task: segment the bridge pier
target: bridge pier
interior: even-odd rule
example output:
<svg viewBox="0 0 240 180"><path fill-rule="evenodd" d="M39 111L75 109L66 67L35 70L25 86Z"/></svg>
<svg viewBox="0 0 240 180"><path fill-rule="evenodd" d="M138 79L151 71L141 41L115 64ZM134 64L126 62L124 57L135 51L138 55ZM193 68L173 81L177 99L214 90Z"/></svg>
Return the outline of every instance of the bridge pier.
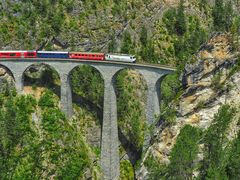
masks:
<svg viewBox="0 0 240 180"><path fill-rule="evenodd" d="M146 120L146 126L144 138L143 151L144 151L149 147L151 138L151 129L155 122L157 117L160 113L160 89L160 79L164 74L153 72L142 70L140 70L146 81L147 85L147 100L145 108Z"/></svg>
<svg viewBox="0 0 240 180"><path fill-rule="evenodd" d="M112 81L112 76L108 77L105 77L104 80L105 89L104 90L104 103L103 116L102 131L101 152L101 166L103 173L103 179L106 180L114 180L119 179L120 173L119 151L118 147L119 145L118 133L117 114L117 106L116 97L113 80Z"/></svg>
<svg viewBox="0 0 240 180"><path fill-rule="evenodd" d="M151 126L154 125L155 119L156 121L156 115L157 117L160 113L160 109L159 96L156 84L154 84L150 83L149 85L148 83L147 98L147 102L145 111L146 115L146 124L147 124L146 128L147 128L145 132L144 144L143 149L145 150L149 146L151 138L150 133Z"/></svg>
<svg viewBox="0 0 240 180"><path fill-rule="evenodd" d="M13 73L14 75L15 82L16 90L18 94L22 94L23 92L24 83L23 78L23 73Z"/></svg>
<svg viewBox="0 0 240 180"><path fill-rule="evenodd" d="M71 118L73 113L72 106L72 93L70 84L70 80L68 74L66 73L64 74L60 74L61 84L61 108L62 110L65 114L67 118Z"/></svg>

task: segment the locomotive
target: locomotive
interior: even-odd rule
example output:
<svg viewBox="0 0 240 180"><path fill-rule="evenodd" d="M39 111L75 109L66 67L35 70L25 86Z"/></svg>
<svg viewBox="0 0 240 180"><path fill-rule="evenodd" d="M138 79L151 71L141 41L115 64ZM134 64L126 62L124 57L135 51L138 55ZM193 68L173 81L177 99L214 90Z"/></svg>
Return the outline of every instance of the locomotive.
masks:
<svg viewBox="0 0 240 180"><path fill-rule="evenodd" d="M0 51L0 58L44 58L49 59L53 58L68 59L89 60L98 61L114 61L121 62L134 63L137 61L136 60L135 56L131 55L123 54L111 54L86 52L74 52L54 51Z"/></svg>

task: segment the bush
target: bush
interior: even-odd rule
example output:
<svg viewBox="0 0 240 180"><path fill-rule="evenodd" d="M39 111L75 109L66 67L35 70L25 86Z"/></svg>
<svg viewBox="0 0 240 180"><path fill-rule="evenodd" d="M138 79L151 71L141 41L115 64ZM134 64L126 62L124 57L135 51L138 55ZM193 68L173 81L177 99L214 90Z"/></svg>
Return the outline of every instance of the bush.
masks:
<svg viewBox="0 0 240 180"><path fill-rule="evenodd" d="M125 180L130 180L134 179L134 169L131 163L127 160L122 160L120 163L120 179Z"/></svg>
<svg viewBox="0 0 240 180"><path fill-rule="evenodd" d="M48 90L45 92L44 93L39 100L38 105L42 108L51 108L56 107L58 102L57 103L56 96L52 91Z"/></svg>

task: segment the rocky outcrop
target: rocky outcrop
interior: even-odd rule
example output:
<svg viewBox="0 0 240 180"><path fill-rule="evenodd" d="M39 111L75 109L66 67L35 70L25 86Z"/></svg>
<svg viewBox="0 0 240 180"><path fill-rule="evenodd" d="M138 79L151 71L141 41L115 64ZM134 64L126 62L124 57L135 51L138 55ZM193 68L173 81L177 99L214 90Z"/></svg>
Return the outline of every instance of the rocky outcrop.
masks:
<svg viewBox="0 0 240 180"><path fill-rule="evenodd" d="M184 90L179 102L176 106L177 114L176 124L162 128L158 128L157 132L152 145L147 151L143 161L144 162L148 156L152 156L161 163L165 164L169 164L169 155L179 133L181 128L185 125L188 124L204 129L208 128L221 105L226 103L232 106L238 106L240 102L240 72L238 72L237 63L240 60L237 53L232 52L229 34L218 33L213 35L209 41L201 47L198 53L198 60L195 64L187 65L181 78ZM232 123L228 135L229 139L236 137L236 133L240 127L237 119ZM147 179L148 171L143 162L137 176L138 179Z"/></svg>

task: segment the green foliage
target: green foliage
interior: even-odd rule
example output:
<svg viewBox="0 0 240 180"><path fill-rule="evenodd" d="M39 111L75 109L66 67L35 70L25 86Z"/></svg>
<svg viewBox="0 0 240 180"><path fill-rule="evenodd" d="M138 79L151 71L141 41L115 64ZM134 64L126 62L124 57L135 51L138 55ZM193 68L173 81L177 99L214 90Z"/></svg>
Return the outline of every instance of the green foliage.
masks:
<svg viewBox="0 0 240 180"><path fill-rule="evenodd" d="M143 45L142 49L140 53L141 57L145 62L154 63L158 63L160 62L160 58L159 60L158 56L155 51L154 48L153 42L150 40L146 42L146 45Z"/></svg>
<svg viewBox="0 0 240 180"><path fill-rule="evenodd" d="M72 88L74 92L80 96L85 98L90 101L94 103L99 107L102 107L103 105L103 99L104 83L100 73L95 69L92 67L85 65L83 65L83 66L75 68L72 72L71 77Z"/></svg>
<svg viewBox="0 0 240 180"><path fill-rule="evenodd" d="M179 77L177 73L173 73L175 74L168 75L162 80L161 85L161 98L164 104L166 104L171 101L175 99L178 95L180 91L181 94L182 89L182 85L180 79L179 81Z"/></svg>
<svg viewBox="0 0 240 180"><path fill-rule="evenodd" d="M198 148L198 143L201 137L201 131L198 129L189 125L185 125L181 130L180 133L177 138L176 143L173 148L170 154L170 163L168 166L162 165L158 162L152 157L148 157L144 164L148 169L149 173L149 179L157 180L160 176L162 180L163 179L191 179L193 171L196 169L196 165L193 161L197 158Z"/></svg>
<svg viewBox="0 0 240 180"><path fill-rule="evenodd" d="M170 35L171 34L176 34L176 30L175 32L176 29L175 24L176 26L176 21L177 13L175 8L171 8L166 11L164 13L162 20L166 27ZM180 12L183 13L183 12L184 11Z"/></svg>
<svg viewBox="0 0 240 180"><path fill-rule="evenodd" d="M162 120L169 125L172 125L176 123L176 113L177 113L175 108L173 106L172 108L170 104L167 104L161 103L161 108L160 106L161 110L160 119Z"/></svg>
<svg viewBox="0 0 240 180"><path fill-rule="evenodd" d="M216 74L215 74L213 78L212 79L211 85L214 90L217 91L224 89L223 88L224 83L221 82L222 73L221 72Z"/></svg>
<svg viewBox="0 0 240 180"><path fill-rule="evenodd" d="M224 21L224 5L223 0L216 0L215 3L215 5L212 12L213 19L213 23L217 30L218 29L223 29L223 27L222 27L225 22Z"/></svg>
<svg viewBox="0 0 240 180"><path fill-rule="evenodd" d="M201 100L201 102L200 100L196 106L196 109L203 109L206 105L205 106L205 101Z"/></svg>
<svg viewBox="0 0 240 180"><path fill-rule="evenodd" d="M108 47L108 52L110 53L114 53L116 50L116 42L115 37L112 37L112 39L109 44Z"/></svg>
<svg viewBox="0 0 240 180"><path fill-rule="evenodd" d="M233 141L231 149L229 155L230 153L229 157L229 161L226 167L227 174L230 180L231 179L239 179L240 177L240 134L239 132L237 138Z"/></svg>
<svg viewBox="0 0 240 180"><path fill-rule="evenodd" d="M56 97L56 96L52 91L48 90L45 92L44 93L39 100L38 105L42 108L47 108L56 107L57 103L58 103Z"/></svg>
<svg viewBox="0 0 240 180"><path fill-rule="evenodd" d="M233 20L232 25L230 31L232 35L232 42L234 50L239 51L240 49L240 36L239 38L240 32L240 17L239 15L235 17L233 17Z"/></svg>
<svg viewBox="0 0 240 180"><path fill-rule="evenodd" d="M121 53L128 54L133 54L134 52L134 46L131 36L132 35L128 32L124 32L123 37L122 43L121 46Z"/></svg>
<svg viewBox="0 0 240 180"><path fill-rule="evenodd" d="M164 78L161 83L161 110L160 119L162 119L169 124L173 124L175 123L176 115L176 111L169 102L177 102L181 94L182 90L181 82L180 81L177 73L175 73L170 75L169 75Z"/></svg>
<svg viewBox="0 0 240 180"><path fill-rule="evenodd" d="M201 135L201 134L200 130L196 128L189 125L187 125L182 128L178 137L175 145L170 154L170 163L168 167L168 170L167 177L171 179L173 178L180 179L191 179L193 172L196 167L194 163L195 158L196 159L198 151L198 143L200 139Z"/></svg>
<svg viewBox="0 0 240 180"><path fill-rule="evenodd" d="M94 167L89 156L91 149L87 146L80 133L76 124L71 125L59 108L55 98L52 92L47 91L39 101L40 108L37 104L36 100L30 96L13 96L10 94L6 96L1 95L0 122L0 179L50 179L55 176L58 179L77 179L82 178L87 168ZM41 115L32 119L32 113L36 112L36 108Z"/></svg>
<svg viewBox="0 0 240 180"><path fill-rule="evenodd" d="M148 156L146 160L144 162L144 166L147 167L148 172L149 170L149 175L148 179L151 180L158 180L161 176L161 179L166 179L165 175L167 171L167 167L165 165L161 165L154 157L150 156Z"/></svg>
<svg viewBox="0 0 240 180"><path fill-rule="evenodd" d="M36 101L30 96L25 96L27 97L22 96L16 97L10 95L4 98L0 112L0 170L1 168L0 175L0 179L9 179L13 174L17 165L16 162L18 162L20 158L25 157L27 152L30 147L29 141L33 141L37 135L31 130L31 114L34 110L36 105ZM29 172L28 170L28 175L30 175ZM26 147L25 149L22 147Z"/></svg>
<svg viewBox="0 0 240 180"><path fill-rule="evenodd" d="M230 0L229 1L224 3L224 1L222 0L216 0L212 12L213 19L213 23L215 30L220 31L229 31L231 26L232 26L233 14L233 8L232 1Z"/></svg>
<svg viewBox="0 0 240 180"><path fill-rule="evenodd" d="M180 2L179 6L177 10L176 19L175 30L178 35L184 35L184 33L185 33L187 29L186 24L184 10L184 4L183 6L184 0L180 0Z"/></svg>
<svg viewBox="0 0 240 180"><path fill-rule="evenodd" d="M120 162L120 179L125 180L130 180L134 179L134 169L131 163L127 160L124 160Z"/></svg>
<svg viewBox="0 0 240 180"><path fill-rule="evenodd" d="M59 177L61 179L73 180L71 179L77 179L83 175L84 170L88 165L89 167L89 161L87 151L87 149L83 150L85 151L80 152L80 154L72 154L72 155L67 162L64 167L63 166L60 174ZM71 150L74 152L74 149Z"/></svg>
<svg viewBox="0 0 240 180"><path fill-rule="evenodd" d="M198 16L190 15L186 16L184 11L183 1L180 1L178 8L170 8L164 12L163 16L162 21L157 22L155 26L156 26L157 32L154 36L155 40L153 45L155 54L154 57L159 60L152 61L156 63L167 64L173 64L177 66L179 73L181 73L186 63L191 63L195 61L194 55L199 48L201 44L203 44L206 39L207 35L206 29L202 25L200 20Z"/></svg>
<svg viewBox="0 0 240 180"><path fill-rule="evenodd" d="M130 142L134 145L137 150L141 150L143 145L145 126L145 113L143 104L145 103L145 85L143 84L143 80L141 76L137 73L132 70L126 70L121 71L116 78L117 103L118 111L118 123L119 127L124 134Z"/></svg>
<svg viewBox="0 0 240 180"><path fill-rule="evenodd" d="M148 33L146 27L144 27L146 26L142 27L140 35L140 41L142 44L142 46L146 46L148 41Z"/></svg>
<svg viewBox="0 0 240 180"><path fill-rule="evenodd" d="M225 133L235 113L235 109L232 108L228 105L223 105L219 110L217 114L214 116L214 120L212 124L207 130L205 134L203 139L204 143L204 159L202 163L201 174L202 179L209 178L222 178L220 179L225 178L227 177L226 170L226 164L228 157L228 149L223 147L223 144L227 142Z"/></svg>

